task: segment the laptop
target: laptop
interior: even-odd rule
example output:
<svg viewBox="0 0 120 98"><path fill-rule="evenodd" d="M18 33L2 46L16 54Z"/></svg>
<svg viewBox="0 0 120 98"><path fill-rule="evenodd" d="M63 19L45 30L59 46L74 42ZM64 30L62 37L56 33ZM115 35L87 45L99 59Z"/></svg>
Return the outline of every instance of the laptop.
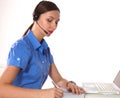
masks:
<svg viewBox="0 0 120 98"><path fill-rule="evenodd" d="M119 71L116 76L114 80L113 79L113 83L102 83L98 82L98 83L93 82L95 83L90 82L92 83L88 82L90 83L87 82L85 83L86 82L82 83L83 88L85 89L86 93L91 93L92 95L92 93L96 94L94 93L99 94L97 93L102 94L120 94L120 71Z"/></svg>

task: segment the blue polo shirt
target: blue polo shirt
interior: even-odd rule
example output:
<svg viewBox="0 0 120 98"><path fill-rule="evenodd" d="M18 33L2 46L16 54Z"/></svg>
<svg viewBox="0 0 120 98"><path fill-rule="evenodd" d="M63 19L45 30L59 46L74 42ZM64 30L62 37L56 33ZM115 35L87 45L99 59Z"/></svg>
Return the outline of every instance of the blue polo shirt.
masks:
<svg viewBox="0 0 120 98"><path fill-rule="evenodd" d="M54 61L49 48L45 40L43 39L40 43L33 34L31 30L29 30L27 34L22 38L16 41L12 46L9 52L7 63L8 67L9 66L13 65L11 66L19 67L20 69L20 71L15 79L13 83L13 85L22 87L27 88L33 88L38 89L42 88L42 86L47 78L49 72L50 66L50 64L54 63Z"/></svg>

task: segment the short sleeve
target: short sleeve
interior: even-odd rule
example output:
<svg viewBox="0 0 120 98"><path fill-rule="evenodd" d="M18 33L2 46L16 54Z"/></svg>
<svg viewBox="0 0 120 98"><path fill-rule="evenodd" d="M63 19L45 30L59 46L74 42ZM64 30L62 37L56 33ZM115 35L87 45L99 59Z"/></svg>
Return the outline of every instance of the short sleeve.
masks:
<svg viewBox="0 0 120 98"><path fill-rule="evenodd" d="M12 45L12 46L9 52L8 56L7 65L12 65L20 68L24 70L25 70L25 69L29 62L31 55L29 50L30 50L25 42L26 41L21 40L19 41L18 41Z"/></svg>

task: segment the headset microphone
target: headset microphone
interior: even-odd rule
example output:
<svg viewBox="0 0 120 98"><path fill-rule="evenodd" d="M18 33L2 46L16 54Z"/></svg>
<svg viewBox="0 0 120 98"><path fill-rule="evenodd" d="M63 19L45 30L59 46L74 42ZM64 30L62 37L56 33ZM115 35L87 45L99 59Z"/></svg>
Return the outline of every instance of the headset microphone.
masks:
<svg viewBox="0 0 120 98"><path fill-rule="evenodd" d="M36 20L37 25L47 34L49 33L41 27L37 21Z"/></svg>

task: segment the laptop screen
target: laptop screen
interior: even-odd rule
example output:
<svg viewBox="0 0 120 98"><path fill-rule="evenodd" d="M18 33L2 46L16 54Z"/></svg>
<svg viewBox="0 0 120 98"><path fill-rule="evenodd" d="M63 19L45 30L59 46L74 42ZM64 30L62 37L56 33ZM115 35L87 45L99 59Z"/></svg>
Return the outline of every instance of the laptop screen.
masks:
<svg viewBox="0 0 120 98"><path fill-rule="evenodd" d="M113 82L120 88L120 71L119 71L115 78Z"/></svg>

